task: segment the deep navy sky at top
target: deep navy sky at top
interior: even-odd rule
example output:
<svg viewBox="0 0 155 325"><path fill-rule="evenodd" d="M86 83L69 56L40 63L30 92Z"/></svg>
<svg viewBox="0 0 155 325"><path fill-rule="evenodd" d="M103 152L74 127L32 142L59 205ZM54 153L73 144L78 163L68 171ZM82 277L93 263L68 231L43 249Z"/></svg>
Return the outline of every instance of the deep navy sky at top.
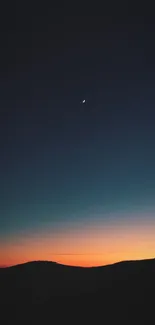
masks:
<svg viewBox="0 0 155 325"><path fill-rule="evenodd" d="M109 210L116 211L120 209L134 210L137 206L141 208L154 206L155 188L155 177L154 173L155 159L154 145L155 141L155 65L154 61L155 55L154 33L155 27L153 18L146 13L138 13L123 7L97 11L103 17L92 16L82 15L75 10L73 18L68 10L63 8L55 11L51 8L41 8L38 3L37 8L18 8L16 15L11 9L6 18L2 20L0 66L1 70L0 83L0 107L1 111L0 126L0 210L0 234L5 234L26 227L30 228L38 224L71 219L76 212L80 216L80 212L92 206L98 207L102 206L105 211ZM81 104L81 99L86 99L86 105Z"/></svg>

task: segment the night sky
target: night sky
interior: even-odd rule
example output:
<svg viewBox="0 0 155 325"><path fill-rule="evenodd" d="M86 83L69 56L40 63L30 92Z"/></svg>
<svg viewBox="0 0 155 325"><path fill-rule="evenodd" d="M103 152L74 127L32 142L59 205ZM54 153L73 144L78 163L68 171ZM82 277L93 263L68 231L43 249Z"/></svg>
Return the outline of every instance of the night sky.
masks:
<svg viewBox="0 0 155 325"><path fill-rule="evenodd" d="M103 9L86 8L55 8L38 5L30 8L26 7L21 2L21 7L6 9L1 21L0 85L0 265L11 265L31 260L52 260L66 264L87 266L92 265L102 265L121 260L148 258L155 257L155 43L154 39L155 31L154 17L144 8L117 7L111 4Z"/></svg>

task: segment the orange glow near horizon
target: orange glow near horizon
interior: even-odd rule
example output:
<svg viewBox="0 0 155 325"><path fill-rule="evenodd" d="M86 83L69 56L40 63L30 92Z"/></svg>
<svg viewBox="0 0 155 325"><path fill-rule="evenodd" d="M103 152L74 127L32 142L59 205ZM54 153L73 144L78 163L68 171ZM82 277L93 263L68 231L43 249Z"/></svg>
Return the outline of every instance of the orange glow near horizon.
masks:
<svg viewBox="0 0 155 325"><path fill-rule="evenodd" d="M34 260L45 260L54 261L63 264L86 267L104 265L124 260L146 259L155 257L155 221L152 219L146 219L134 221L120 221L106 223L102 222L93 223L82 225L78 224L64 229L63 228L58 230L53 233L50 228L31 234L26 233L2 242L0 246L0 265L4 265L8 266L22 263Z"/></svg>

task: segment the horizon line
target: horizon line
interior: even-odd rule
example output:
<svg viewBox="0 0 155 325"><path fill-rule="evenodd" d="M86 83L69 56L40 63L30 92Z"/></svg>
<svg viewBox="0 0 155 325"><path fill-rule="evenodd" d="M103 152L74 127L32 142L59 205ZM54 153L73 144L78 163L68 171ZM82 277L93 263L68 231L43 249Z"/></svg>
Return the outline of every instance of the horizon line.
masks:
<svg viewBox="0 0 155 325"><path fill-rule="evenodd" d="M133 262L144 261L155 260L155 257L150 258L137 259L125 260L120 260L110 263L102 265L90 266L84 266L78 265L74 266L76 265L63 264L59 262L50 260L30 260L20 263L8 265L0 265L0 268L7 268L16 266L21 265L28 264L26 263L41 262L45 262L54 263L64 266L74 267L87 268L104 267L117 264L119 263L128 262Z"/></svg>

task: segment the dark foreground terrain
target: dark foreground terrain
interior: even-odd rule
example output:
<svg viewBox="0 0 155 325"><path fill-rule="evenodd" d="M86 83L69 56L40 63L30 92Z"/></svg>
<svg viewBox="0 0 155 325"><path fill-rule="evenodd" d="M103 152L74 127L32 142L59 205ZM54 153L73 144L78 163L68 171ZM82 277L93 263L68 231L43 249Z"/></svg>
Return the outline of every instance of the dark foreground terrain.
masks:
<svg viewBox="0 0 155 325"><path fill-rule="evenodd" d="M122 262L103 267L89 268L82 268L65 266L50 262L32 262L7 268L0 268L0 316L1 324L10 324L19 322L21 324L69 324L88 324L93 322L93 324L155 324L155 259L149 260Z"/></svg>

